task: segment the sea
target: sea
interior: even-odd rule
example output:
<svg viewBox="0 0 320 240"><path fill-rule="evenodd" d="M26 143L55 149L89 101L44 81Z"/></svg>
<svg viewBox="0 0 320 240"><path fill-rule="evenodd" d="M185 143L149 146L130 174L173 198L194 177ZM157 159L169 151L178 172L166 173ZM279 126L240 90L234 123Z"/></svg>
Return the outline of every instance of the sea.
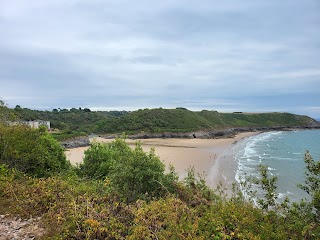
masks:
<svg viewBox="0 0 320 240"><path fill-rule="evenodd" d="M296 185L300 184L304 184L306 167L304 160L304 155L307 149L315 161L320 161L320 130L298 130L296 131L275 131L262 133L245 139L237 143L232 150L233 151L235 160L238 164L238 168L236 172L236 179L239 183L246 176L259 177L258 165L262 164L267 166L269 176L277 176L278 179L276 192L277 192L279 202L287 196L289 197L291 202L297 202L303 199L307 199L310 197ZM253 186L253 190L257 190L258 198L262 196L261 189L257 186Z"/></svg>

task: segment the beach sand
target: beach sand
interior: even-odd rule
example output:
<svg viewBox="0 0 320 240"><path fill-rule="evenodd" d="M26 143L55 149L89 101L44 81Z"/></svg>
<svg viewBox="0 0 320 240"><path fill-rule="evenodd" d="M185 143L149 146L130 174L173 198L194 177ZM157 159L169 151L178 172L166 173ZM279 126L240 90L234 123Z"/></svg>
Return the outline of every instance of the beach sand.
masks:
<svg viewBox="0 0 320 240"><path fill-rule="evenodd" d="M234 144L244 138L257 134L257 132L248 132L246 133L240 133L233 138L215 139L147 139L133 140L127 139L126 142L134 148L136 141L140 141L144 151L150 151L151 147L155 147L155 152L165 164L167 167L172 163L181 180L187 175L186 170L193 165L195 172L206 175L206 181L209 186L214 188L221 182L224 187L230 188L232 183L235 182L235 172L237 168L237 163L234 159L231 150ZM84 156L84 151L89 147L79 147L81 148L68 149L66 152L67 157L73 165L81 163ZM112 139L95 138L90 141L107 142L113 141Z"/></svg>

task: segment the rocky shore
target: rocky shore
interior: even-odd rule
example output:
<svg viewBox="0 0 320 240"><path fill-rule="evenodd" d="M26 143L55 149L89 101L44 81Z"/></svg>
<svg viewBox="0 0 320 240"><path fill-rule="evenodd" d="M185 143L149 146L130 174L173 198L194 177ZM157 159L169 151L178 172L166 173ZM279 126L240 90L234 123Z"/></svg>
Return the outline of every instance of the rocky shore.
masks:
<svg viewBox="0 0 320 240"><path fill-rule="evenodd" d="M291 127L285 126L263 127L252 127L232 128L220 130L212 130L181 133L169 133L171 132L165 133L153 133L143 132L135 134L128 135L128 139L139 139L162 138L193 138L206 139L227 138L234 137L236 134L246 132L256 132L279 131L286 131L299 130L316 129L320 129L320 125L318 121L314 123L307 126L301 126ZM107 139L111 139L122 136L117 134L109 134L111 135L100 136Z"/></svg>
<svg viewBox="0 0 320 240"><path fill-rule="evenodd" d="M66 141L61 142L61 145L65 148L69 148L67 149L74 148L89 146L90 145L90 141L89 137L76 137L78 138L74 138Z"/></svg>
<svg viewBox="0 0 320 240"><path fill-rule="evenodd" d="M0 215L0 240L31 240L36 239L44 235L45 232L44 229L39 226L40 218L37 218L23 219L15 217L11 217L8 215Z"/></svg>

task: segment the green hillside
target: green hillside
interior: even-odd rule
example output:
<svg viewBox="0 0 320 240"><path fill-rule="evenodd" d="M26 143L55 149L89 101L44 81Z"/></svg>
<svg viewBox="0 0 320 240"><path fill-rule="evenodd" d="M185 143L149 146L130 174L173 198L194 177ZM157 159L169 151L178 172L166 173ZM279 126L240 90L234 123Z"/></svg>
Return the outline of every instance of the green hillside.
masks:
<svg viewBox="0 0 320 240"><path fill-rule="evenodd" d="M223 129L235 127L265 127L286 126L288 127L310 125L314 120L309 117L296 115L288 113L264 113L258 114L236 113L219 113L215 111L210 111L204 110L200 112L195 112L183 109L146 109L132 112L124 115L118 118L113 118L100 121L98 127L98 132L109 133L125 131L134 132L142 131L154 133L161 132L188 132L200 130L216 129Z"/></svg>
<svg viewBox="0 0 320 240"><path fill-rule="evenodd" d="M75 134L75 132L81 132L89 134L94 133L99 134L122 133L122 132L131 133L145 132L154 133L173 132L171 133L183 132L191 132L201 130L218 130L230 128L249 127L271 127L284 126L288 127L303 126L309 126L316 122L312 118L288 113L262 113L258 114L248 113L220 113L216 111L210 111L206 110L198 111L190 111L184 108L168 109L146 109L129 112L123 111L90 111L90 109L55 109L52 111L41 111L18 107L10 110L13 115L22 120L33 120L38 119L50 121L52 128L64 131L64 133Z"/></svg>

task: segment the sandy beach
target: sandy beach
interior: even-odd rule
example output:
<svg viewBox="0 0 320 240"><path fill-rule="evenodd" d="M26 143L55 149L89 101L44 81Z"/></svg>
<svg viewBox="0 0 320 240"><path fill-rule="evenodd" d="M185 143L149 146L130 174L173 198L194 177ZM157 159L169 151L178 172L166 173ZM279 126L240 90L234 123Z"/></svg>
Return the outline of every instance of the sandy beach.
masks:
<svg viewBox="0 0 320 240"><path fill-rule="evenodd" d="M232 138L218 139L147 139L133 140L127 139L128 144L134 147L136 141L140 141L143 149L148 152L152 146L155 148L156 155L168 166L172 163L181 180L186 176L186 171L189 167L194 166L196 172L206 175L207 184L212 187L216 187L220 182L229 189L231 184L235 181L235 172L237 168L237 164L234 159L231 150L234 144L244 138L257 134L257 132L248 132L246 133L241 133ZM89 147L79 147L81 148L68 149L66 152L67 157L73 165L74 164L81 163L84 156L84 151ZM113 141L112 139L94 138L90 141L107 142Z"/></svg>

